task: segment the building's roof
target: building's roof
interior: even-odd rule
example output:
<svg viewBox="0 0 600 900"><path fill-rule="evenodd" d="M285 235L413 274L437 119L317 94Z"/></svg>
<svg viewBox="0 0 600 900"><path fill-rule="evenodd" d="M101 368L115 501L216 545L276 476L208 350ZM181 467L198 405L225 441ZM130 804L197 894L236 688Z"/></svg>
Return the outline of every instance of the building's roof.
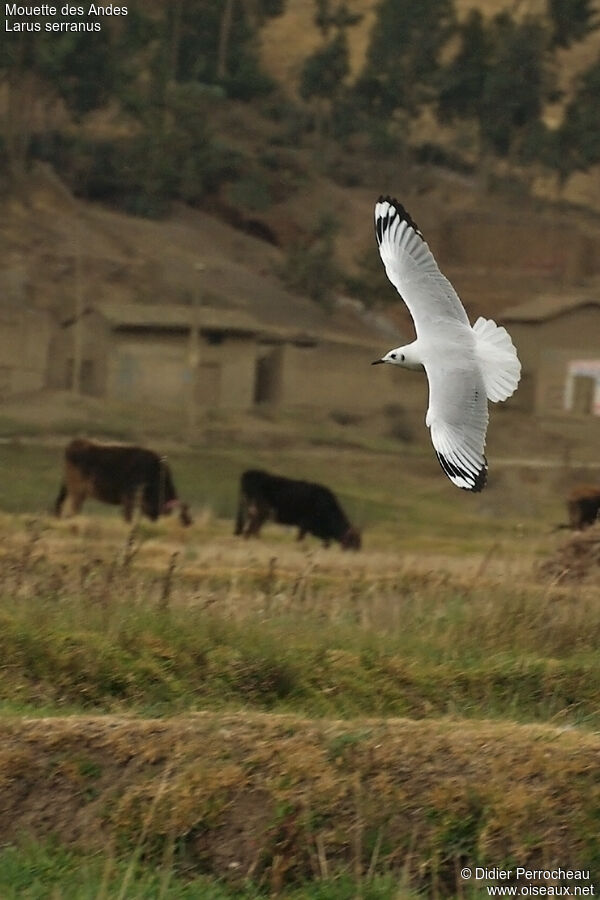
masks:
<svg viewBox="0 0 600 900"><path fill-rule="evenodd" d="M580 293L569 295L561 294L541 295L522 304L517 305L506 310L501 317L502 322L515 322L532 323L545 321L586 306L600 306L600 289L592 293L584 290Z"/></svg>
<svg viewBox="0 0 600 900"><path fill-rule="evenodd" d="M242 310L210 307L203 305L198 306L171 304L147 304L129 303L127 304L102 304L97 308L111 326L116 329L187 331L195 325L202 330L215 331L252 335L265 332L264 327L251 316Z"/></svg>
<svg viewBox="0 0 600 900"><path fill-rule="evenodd" d="M269 341L283 341L299 345L310 346L324 341L333 343L372 349L375 341L367 335L357 335L345 330L337 331L333 327L309 328L297 328L271 323L265 325L247 312L238 308L199 305L195 307L181 304L103 303L95 307L112 329L128 331L162 331L180 333L187 333L195 324L200 330L250 336ZM65 324L72 325L74 321L70 320Z"/></svg>

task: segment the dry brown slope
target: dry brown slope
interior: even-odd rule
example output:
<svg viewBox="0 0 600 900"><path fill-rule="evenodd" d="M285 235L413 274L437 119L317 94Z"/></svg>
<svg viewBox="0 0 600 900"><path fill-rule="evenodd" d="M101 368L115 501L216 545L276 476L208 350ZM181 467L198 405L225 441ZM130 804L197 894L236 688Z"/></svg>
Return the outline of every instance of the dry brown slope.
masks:
<svg viewBox="0 0 600 900"><path fill-rule="evenodd" d="M457 865L472 863L499 865L511 859L521 866L544 867L550 862L576 868L593 864L599 791L600 737L582 732L496 722L383 720L315 721L287 715L210 712L173 719L145 720L121 717L82 717L2 720L0 841L12 841L16 833L99 849L112 837L135 844L145 832L145 853L159 857L165 841L176 840L191 868L235 879L264 874L273 882L322 876L324 866L333 874L339 867L408 870L411 880L425 888L437 880L447 891L457 888Z"/></svg>
<svg viewBox="0 0 600 900"><path fill-rule="evenodd" d="M284 263L286 251L247 235L203 211L178 206L170 216L161 221L138 218L73 199L55 176L42 166L32 178L26 198L10 198L3 205L0 227L3 296L9 296L11 280L18 288L14 300L55 310L66 319L74 311L76 259L81 254L85 304L145 302L185 303L201 293L207 305L242 308L260 324L325 334L364 336L365 325L348 312L329 315L306 298L286 292L278 274ZM373 235L372 218L374 201L379 193L395 192L415 217L436 254L443 248L444 232L452 221L475 215L482 219L482 241L487 235L485 223L508 222L517 216L512 199L482 195L468 179L452 178L440 172L428 174L426 190L420 189L406 172L399 169L392 182L374 172L372 186L345 188L313 172L302 187L262 215L286 247L312 231L322 215L332 216L340 227L336 237L336 255L343 274L354 274L366 258L381 275L381 302L394 301L396 292L383 278ZM544 273L522 271L518 263L510 268L452 263L452 253L438 257L472 314L495 315L504 309L552 286L552 278ZM599 225L583 212L561 213L561 222L594 238ZM533 201L524 196L519 202L520 214L527 213L534 228L551 220L551 211L537 212ZM396 304L399 326L410 334L410 324L402 304ZM200 274L196 267L200 261L206 267Z"/></svg>
<svg viewBox="0 0 600 900"><path fill-rule="evenodd" d="M50 309L67 318L74 308L76 259L80 257L85 304L144 302L189 303L192 297L201 296L207 305L243 308L260 324L319 333L364 335L364 326L346 313L328 317L316 303L286 290L278 274L285 258L282 250L235 229L207 213L180 206L168 217L159 221L130 216L73 198L55 175L42 165L32 176L27 194L6 199L0 220L0 237L4 239L0 259L15 284L20 286L14 300Z"/></svg>

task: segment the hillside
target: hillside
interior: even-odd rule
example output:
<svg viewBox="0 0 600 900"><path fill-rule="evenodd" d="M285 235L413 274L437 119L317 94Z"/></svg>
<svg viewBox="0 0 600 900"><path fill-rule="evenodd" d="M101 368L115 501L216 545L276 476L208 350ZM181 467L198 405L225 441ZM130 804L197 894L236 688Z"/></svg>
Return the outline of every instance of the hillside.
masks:
<svg viewBox="0 0 600 900"><path fill-rule="evenodd" d="M261 37L261 54L265 65L270 73L290 91L295 91L299 71L304 58L316 49L320 40L319 32L314 22L314 0L288 0L284 13L270 21L263 30ZM350 0L348 6L352 12L359 14L364 18L349 31L351 73L356 74L363 64L368 45L369 33L373 25L378 0ZM596 31L585 40L561 54L559 73L561 87L569 92L578 73L593 61L600 50L600 32ZM462 18L471 10L478 9L488 18L504 10L521 17L543 14L546 7L545 0L522 0L516 3L512 0L454 0L458 16ZM593 7L600 13L600 0L594 0Z"/></svg>
<svg viewBox="0 0 600 900"><path fill-rule="evenodd" d="M297 96L300 71L306 57L320 46L322 39L314 21L314 0L289 0L283 14L269 21L261 33L261 57L266 69L293 98ZM565 106L572 97L579 75L600 56L600 29L595 29L586 39L558 52L555 68L556 82L561 95L559 100L546 106L544 117L547 124L554 129L562 120ZM547 200L571 203L600 212L600 166L589 172L575 172L559 190L554 178L538 172L527 173L533 195ZM356 77L364 63L370 32L374 24L377 0L352 0L347 4L350 10L362 16L361 21L347 31L350 57L350 80ZM522 0L516 3L509 0L455 0L455 8L460 19L473 9L480 10L487 19L502 11L506 11L520 19L530 15L543 16L546 5L545 0ZM464 152L464 139L459 129L442 126L425 110L410 126L411 139L416 143L431 142L444 146L453 151ZM600 16L600 0L593 0L591 6Z"/></svg>
<svg viewBox="0 0 600 900"><path fill-rule="evenodd" d="M67 319L73 310L77 259L81 261L85 304L144 302L188 303L199 296L206 305L242 309L265 325L320 335L362 335L366 326L377 335L376 320L354 304L341 304L329 312L299 293L290 292L281 279L288 245L309 233L319 215L332 214L339 227L335 240L335 260L344 276L359 275L372 295L374 284L382 313L410 334L410 320L382 271L371 229L373 202L380 192L395 191L416 218L448 276L453 280L471 315L500 315L505 308L555 288L556 271L543 256L536 262L535 234L560 228L552 207L521 197L518 215L511 195L482 195L476 180L433 169L419 176L422 184L415 187L414 179L389 180L371 176L372 186L344 187L321 175L308 176L301 187L257 217L276 237L280 247L239 230L210 212L178 205L167 218L156 220L134 217L74 198L52 170L40 165L31 175L25 191L4 201L1 225L4 302L27 302ZM577 234L600 244L600 222L585 210L560 208L561 229L568 228L570 242ZM458 223L480 222L470 233L469 246L451 248L448 237ZM511 222L520 223L526 216L532 233L531 246L523 245L520 230L511 238ZM497 228L503 229L503 252L495 258L490 243ZM382 321L382 336L394 331ZM560 276L569 291L569 272ZM576 273L570 277L575 286L581 277Z"/></svg>
<svg viewBox="0 0 600 900"><path fill-rule="evenodd" d="M80 259L85 304L145 302L158 303L189 303L196 298L208 305L244 309L260 323L300 332L305 331L322 335L343 333L360 337L366 325L349 311L339 310L328 315L309 299L287 291L278 274L285 260L282 251L267 242L248 235L205 212L180 206L164 221L129 216L74 198L51 170L40 165L32 175L24 193L5 202L0 231L3 239L4 299L31 303L66 319L73 312L76 260ZM353 223L358 224L357 204L345 198ZM332 185L329 194L333 203L342 199L342 190ZM351 232L347 244L361 239Z"/></svg>
<svg viewBox="0 0 600 900"><path fill-rule="evenodd" d="M314 22L314 0L288 0L284 13L267 24L261 35L261 54L268 71L291 91L296 88L298 75L303 60L316 49L320 41L319 32ZM349 35L351 70L354 75L361 69L368 46L369 33L373 25L378 0L350 0L348 8L363 17L358 25L350 29ZM506 9L513 11L517 5L517 11L538 13L544 9L544 0L530 0L516 5L512 0L457 0L456 7L459 15L463 15L471 9L481 9L485 16L489 16Z"/></svg>
<svg viewBox="0 0 600 900"><path fill-rule="evenodd" d="M5 302L27 302L67 318L72 310L77 257L85 283L85 301L189 303L201 293L205 303L240 308L274 327L358 335L374 322L356 306L335 304L346 294L384 311L406 333L411 325L382 272L371 233L373 201L382 192L397 195L415 218L472 315L498 315L506 308L552 288L557 278L565 291L597 271L592 265L557 270L543 252L544 235L554 226L587 245L580 255L595 256L599 232L600 179L596 170L572 173L563 186L545 169L496 158L486 181L474 165L472 151L464 151L464 130L437 122L427 104L395 137L395 148L379 149L377 135L360 132L339 140L320 132L310 117L312 106L299 100L297 78L300 66L322 39L313 21L314 0L288 0L281 15L267 17L258 35L263 65L276 82L273 94L241 100L201 84L192 95L186 82L171 103L172 129L163 135L162 157L147 163L134 140L151 142L156 131L143 90L148 77L146 57L136 58L137 76L127 87L144 113L137 118L129 96L122 93L81 114L68 113L66 98L32 117L36 151L51 163L7 184L1 200L1 283ZM559 54L557 67L565 105L581 68L593 61L600 47L600 29ZM349 8L364 18L348 30L351 81L363 63L376 8L375 0L353 0ZM520 18L542 11L541 0L509 4L497 0L475 3L488 18L504 7ZM521 232L511 238L511 225L526 218L532 234L543 234L529 254ZM0 97L0 109L16 114L9 104L25 99L37 82ZM199 167L175 190L175 171L197 163ZM469 232L469 247L452 236L468 221L478 223ZM416 148L425 146L440 158L436 164L420 160ZM502 259L495 260L492 247L502 232ZM559 104L545 110L547 120L560 117ZM473 4L460 0L456 9L462 18ZM160 5L152 4L152 22L162 22ZM126 209L146 211L147 218L124 215ZM136 150L120 171L116 160ZM402 144L408 134L415 156ZM194 115L192 132L183 128Z"/></svg>

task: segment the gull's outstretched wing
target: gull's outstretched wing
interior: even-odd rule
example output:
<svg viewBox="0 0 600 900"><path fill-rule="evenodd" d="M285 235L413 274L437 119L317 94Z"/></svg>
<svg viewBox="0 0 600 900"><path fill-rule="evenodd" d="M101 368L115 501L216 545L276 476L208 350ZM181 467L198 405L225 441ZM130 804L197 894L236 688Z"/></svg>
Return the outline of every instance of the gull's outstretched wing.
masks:
<svg viewBox="0 0 600 900"><path fill-rule="evenodd" d="M430 429L432 442L442 469L457 487L476 492L481 491L485 485L487 476L487 463L484 452L488 415L487 397L483 378L476 361L454 359L454 364L442 359L426 366L430 395L426 423Z"/></svg>
<svg viewBox="0 0 600 900"><path fill-rule="evenodd" d="M461 302L450 282L440 271L433 255L418 228L402 205L390 197L380 197L375 207L375 231L379 250L388 278L398 291L409 309L419 338L427 332L429 326L442 322L447 326L452 324L470 327L467 315Z"/></svg>
<svg viewBox="0 0 600 900"><path fill-rule="evenodd" d="M429 406L426 419L437 456L443 470L456 486L471 491L480 491L486 484L487 466L484 451L488 417L486 388L476 353L472 331L465 309L451 284L440 271L434 257L418 228L402 205L390 197L380 197L375 208L375 231L381 257L388 277L406 304L413 319L429 384Z"/></svg>

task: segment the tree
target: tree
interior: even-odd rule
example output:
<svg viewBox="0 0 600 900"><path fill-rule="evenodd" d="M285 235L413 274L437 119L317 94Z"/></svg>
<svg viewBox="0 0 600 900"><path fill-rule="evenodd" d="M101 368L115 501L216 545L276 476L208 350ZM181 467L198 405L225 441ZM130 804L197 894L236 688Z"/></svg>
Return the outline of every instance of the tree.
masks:
<svg viewBox="0 0 600 900"><path fill-rule="evenodd" d="M478 118L485 82L489 72L492 51L491 38L485 26L481 11L472 9L466 20L457 29L459 40L459 49L455 57L439 73L439 90L437 100L439 117L443 121L452 121L456 118Z"/></svg>
<svg viewBox="0 0 600 900"><path fill-rule="evenodd" d="M443 120L470 119L477 124L480 141L480 153L483 158L492 153L503 156L518 152L521 143L533 133L538 133L545 101L555 98L555 78L549 49L548 34L540 20L529 17L517 23L508 13L498 14L487 27L478 11L472 13L458 29L460 41L458 53L440 72L440 86L437 100L439 117Z"/></svg>
<svg viewBox="0 0 600 900"><path fill-rule="evenodd" d="M338 33L334 38L307 58L302 69L300 80L300 93L303 99L309 99L314 97L331 100L335 97L349 72L348 48L345 33Z"/></svg>
<svg viewBox="0 0 600 900"><path fill-rule="evenodd" d="M284 0L173 0L158 6L151 21L153 26L153 36L146 40L144 62L152 76L152 93L160 97L175 83L199 83L222 86L228 96L244 99L266 92L272 87L271 81L260 68L256 39L258 29L268 17L279 14L283 10Z"/></svg>
<svg viewBox="0 0 600 900"><path fill-rule="evenodd" d="M38 32L0 33L0 77L6 88L6 101L2 127L8 166L13 175L23 171L28 160L35 129L31 115L35 101L43 97L45 110L62 103L71 119L77 121L87 113L102 106L124 89L133 76L131 60L148 35L143 15L133 10L128 22L126 42L106 16L102 23L102 30L89 33L76 31L47 32L44 27ZM59 15L53 19L67 21L69 17ZM47 120L43 128L50 129L53 124Z"/></svg>
<svg viewBox="0 0 600 900"><path fill-rule="evenodd" d="M331 125L333 112L345 88L350 71L347 35L347 29L361 21L363 15L350 13L345 0L315 0L316 6L314 21L321 33L324 44L305 60L300 76L299 92L303 99L313 101L316 112L316 131L322 135L327 125ZM329 37L333 29L334 35Z"/></svg>
<svg viewBox="0 0 600 900"><path fill-rule="evenodd" d="M566 108L564 118L558 134L559 150L557 157L557 166L562 180L574 171L587 169L593 165L600 163L600 118L598 114L598 99L600 95L600 59L598 59L582 74L575 95Z"/></svg>
<svg viewBox="0 0 600 900"><path fill-rule="evenodd" d="M440 53L454 29L454 12L452 0L420 0L419 4L411 0L381 0L377 10L377 18L372 32L365 66L355 88L365 107L373 114L389 117L399 108L414 115L425 100L432 96L437 74Z"/></svg>
<svg viewBox="0 0 600 900"><path fill-rule="evenodd" d="M326 308L330 308L333 292L340 279L340 273L335 260L335 236L339 228L339 223L328 213L321 213L310 235L289 248L282 275L289 288L307 295Z"/></svg>
<svg viewBox="0 0 600 900"><path fill-rule="evenodd" d="M126 18L103 16L101 31L23 32L0 32L0 81L5 102L0 110L0 152L13 179L23 174L34 154L60 167L62 175L81 193L110 200L134 212L152 216L164 212L173 196L195 203L227 178L235 177L237 156L215 140L206 126L214 102L221 102L226 95L246 99L270 89L271 81L260 69L256 39L257 29L265 17L281 12L284 0L233 0L231 22L225 45L219 43L228 0L174 0L164 4L149 3L142 11L134 4ZM111 138L90 137L79 125L88 112L109 104L125 115L127 133Z"/></svg>
<svg viewBox="0 0 600 900"><path fill-rule="evenodd" d="M218 34L217 53L215 74L218 82L225 83L230 75L230 71L237 66L240 51L246 54L246 64L249 60L248 55L249 47L236 47L237 52L234 57L230 51L231 44L243 36L246 45L268 18L280 15L283 10L285 0L236 0L222 0ZM256 58L252 53L252 61L257 66ZM245 73L249 74L247 64Z"/></svg>
<svg viewBox="0 0 600 900"><path fill-rule="evenodd" d="M358 24L363 18L362 14L352 13L348 8L346 2L337 0L315 0L316 10L314 17L315 23L326 41L332 28L334 28L339 32L345 32L347 28Z"/></svg>
<svg viewBox="0 0 600 900"><path fill-rule="evenodd" d="M594 21L595 11L591 0L547 0L548 14L552 27L552 47L568 48L574 43L587 37L590 33L598 28L598 22Z"/></svg>
<svg viewBox="0 0 600 900"><path fill-rule="evenodd" d="M553 97L555 84L547 53L547 34L541 22L531 17L517 23L507 14L500 14L493 19L491 35L492 52L489 67L484 80L479 115L480 130L484 143L500 155L505 156L514 148L521 132L540 119L544 103Z"/></svg>

